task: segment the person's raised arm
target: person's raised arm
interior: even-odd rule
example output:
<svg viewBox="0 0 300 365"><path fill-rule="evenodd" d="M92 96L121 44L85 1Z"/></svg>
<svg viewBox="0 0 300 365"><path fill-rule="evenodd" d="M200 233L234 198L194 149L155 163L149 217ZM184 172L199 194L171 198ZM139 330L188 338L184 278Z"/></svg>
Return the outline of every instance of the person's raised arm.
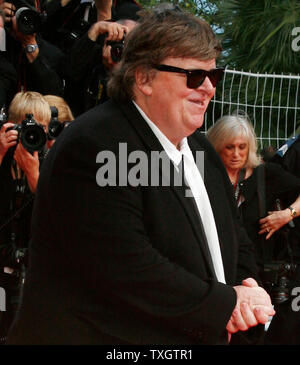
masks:
<svg viewBox="0 0 300 365"><path fill-rule="evenodd" d="M107 38L105 39L112 41L117 41L122 39L124 35L124 32L128 32L128 28L126 26L116 23L117 22L98 21L92 25L88 32L88 36L91 40L95 42L97 40L98 36L107 33Z"/></svg>
<svg viewBox="0 0 300 365"><path fill-rule="evenodd" d="M283 210L273 211L269 211L267 216L259 220L260 225L260 229L259 234L263 234L267 233L266 239L268 239L278 230L282 227L287 224L300 215L300 193L296 200L287 208Z"/></svg>
<svg viewBox="0 0 300 365"><path fill-rule="evenodd" d="M95 23L90 27L89 31L77 40L72 48L68 57L68 61L66 64L66 71L70 76L70 77L76 81L81 79L86 72L87 68L95 66L95 60L97 60L97 64L101 63L104 57L102 53L102 46L96 42L99 36L107 34L106 40L115 41L121 40L124 36L124 32L128 33L128 28L120 24L114 22L100 21Z"/></svg>
<svg viewBox="0 0 300 365"><path fill-rule="evenodd" d="M112 6L112 0L95 0L95 4L97 11L97 21L110 20L111 20L112 16L112 10L111 12Z"/></svg>

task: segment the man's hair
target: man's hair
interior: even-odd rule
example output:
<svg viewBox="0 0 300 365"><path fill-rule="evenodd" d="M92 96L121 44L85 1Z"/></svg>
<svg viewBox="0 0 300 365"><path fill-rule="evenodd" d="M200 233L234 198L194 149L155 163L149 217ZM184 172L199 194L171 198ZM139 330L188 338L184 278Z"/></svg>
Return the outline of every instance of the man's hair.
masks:
<svg viewBox="0 0 300 365"><path fill-rule="evenodd" d="M208 130L206 135L208 139L212 144L217 152L220 153L222 149L236 137L242 137L246 138L249 147L249 151L248 156L245 167L254 168L260 164L260 159L257 152L257 140L255 132L253 127L251 123L246 115L240 115L226 115L218 119L216 123Z"/></svg>
<svg viewBox="0 0 300 365"><path fill-rule="evenodd" d="M181 58L195 58L204 61L217 58L222 50L220 44L208 23L201 19L178 8L170 9L143 10L140 14L140 19L138 24L130 33L126 38L124 51L120 63L114 70L108 84L108 96L116 100L129 100L134 99L135 72L140 66L150 77L150 71L154 73L153 66L159 64L168 57Z"/></svg>

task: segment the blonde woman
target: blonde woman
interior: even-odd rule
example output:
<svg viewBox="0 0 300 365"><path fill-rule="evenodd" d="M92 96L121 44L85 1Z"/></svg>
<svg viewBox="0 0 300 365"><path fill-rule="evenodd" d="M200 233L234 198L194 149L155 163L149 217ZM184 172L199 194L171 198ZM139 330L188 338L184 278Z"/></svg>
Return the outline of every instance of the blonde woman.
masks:
<svg viewBox="0 0 300 365"><path fill-rule="evenodd" d="M70 107L66 101L61 97L54 95L45 95L44 97L45 99L48 103L50 108L54 106L57 110L57 119L61 124L61 128L57 129L57 125L55 130L61 132L65 125L69 123L74 120L74 117ZM48 137L47 146L49 150L53 145L57 136L52 138L48 128Z"/></svg>
<svg viewBox="0 0 300 365"><path fill-rule="evenodd" d="M41 125L42 125L46 133L51 116L50 109L48 104L41 94L34 92L18 92L15 96L10 104L8 112L8 122L3 125L0 131L0 165L2 165L6 156L6 161L9 166L11 165L11 154L7 155L8 150L14 151L11 148L16 146L13 156L13 160L17 162L16 171L12 173L14 179L19 179L24 173L31 192L35 192L36 187L39 174L39 161L38 150L31 153L25 149L22 143L18 143L18 131L13 128L15 124L21 124L26 117L26 114L32 114L35 121Z"/></svg>

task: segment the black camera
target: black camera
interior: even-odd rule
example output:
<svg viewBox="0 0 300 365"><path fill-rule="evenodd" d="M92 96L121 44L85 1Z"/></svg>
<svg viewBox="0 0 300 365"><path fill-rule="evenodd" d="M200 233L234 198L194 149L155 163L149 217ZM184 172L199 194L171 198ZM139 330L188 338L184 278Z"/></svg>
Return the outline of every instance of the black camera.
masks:
<svg viewBox="0 0 300 365"><path fill-rule="evenodd" d="M118 63L121 59L124 47L125 38L125 34L123 38L121 41L107 41L106 44L111 46L111 55L113 62Z"/></svg>
<svg viewBox="0 0 300 365"><path fill-rule="evenodd" d="M68 124L67 122L60 122L58 119L58 111L56 107L52 106L50 107L51 113L51 119L49 123L47 136L48 140L54 140L59 136L62 131Z"/></svg>
<svg viewBox="0 0 300 365"><path fill-rule="evenodd" d="M273 270L269 270L269 278L265 282L265 287L271 298L274 304L281 304L285 302L290 299L291 285L296 273L297 265L292 263L282 263L274 266Z"/></svg>
<svg viewBox="0 0 300 365"><path fill-rule="evenodd" d="M41 151L45 145L47 140L46 134L42 125L37 123L33 118L33 114L26 114L26 119L20 124L16 124L12 127L7 129L6 132L10 130L14 130L18 131L18 138L21 142L24 147L30 152L37 151Z"/></svg>
<svg viewBox="0 0 300 365"><path fill-rule="evenodd" d="M45 22L47 17L46 13L41 13L24 1L22 0L12 0L11 2L17 9L15 13L18 31L22 33L27 35L36 33L41 31L43 23Z"/></svg>
<svg viewBox="0 0 300 365"><path fill-rule="evenodd" d="M272 287L270 295L273 300L274 303L279 304L283 303L288 300L290 299L290 293L291 287L290 289L290 284L294 277L297 266L296 264L286 263L282 265L279 268L277 276L277 281L276 281L274 286Z"/></svg>

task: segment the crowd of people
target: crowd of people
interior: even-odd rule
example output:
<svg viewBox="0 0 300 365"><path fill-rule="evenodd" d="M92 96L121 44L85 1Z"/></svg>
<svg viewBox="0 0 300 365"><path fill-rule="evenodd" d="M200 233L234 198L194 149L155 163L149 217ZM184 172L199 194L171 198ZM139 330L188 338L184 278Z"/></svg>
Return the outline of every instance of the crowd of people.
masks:
<svg viewBox="0 0 300 365"><path fill-rule="evenodd" d="M5 28L6 40L5 44L6 48L5 52L1 52L0 67L1 72L0 83L4 85L3 94L0 100L0 104L8 106L12 98L17 91L36 91L44 95L49 94L63 97L70 106L75 116L106 100L106 78L118 61L111 54L111 48L121 51L123 38L135 25L138 18L137 12L142 8L135 2L130 0L106 1L54 0L41 2L26 0L24 4L29 7L31 12L27 17L20 15L16 18L16 12L24 3L20 0L9 2L1 0L0 10L2 14L0 26Z"/></svg>
<svg viewBox="0 0 300 365"><path fill-rule="evenodd" d="M258 152L255 132L247 116L236 114L221 117L204 135L201 130L206 109L224 72L216 63L222 49L219 40L205 21L168 4L146 11L134 0L104 1L54 0L42 2L25 0L31 13L24 18L16 13L23 1L0 2L0 28L4 28L6 50L0 53L0 107L2 111L0 135L0 281L0 286L7 288L7 311L0 314L0 334L2 343L17 344L299 344L300 322L291 306L291 290L300 284L300 246L299 242L300 186L298 159L294 158L293 167L276 154L264 162ZM150 159L156 151L166 158L158 166L131 158L138 151ZM124 171L135 175L136 186L122 180ZM164 183L166 159L170 168L169 185ZM205 154L200 167L197 158L199 150ZM125 143L127 155L124 160L120 150ZM159 186L150 184L157 176ZM148 185L140 176L148 176Z"/></svg>

